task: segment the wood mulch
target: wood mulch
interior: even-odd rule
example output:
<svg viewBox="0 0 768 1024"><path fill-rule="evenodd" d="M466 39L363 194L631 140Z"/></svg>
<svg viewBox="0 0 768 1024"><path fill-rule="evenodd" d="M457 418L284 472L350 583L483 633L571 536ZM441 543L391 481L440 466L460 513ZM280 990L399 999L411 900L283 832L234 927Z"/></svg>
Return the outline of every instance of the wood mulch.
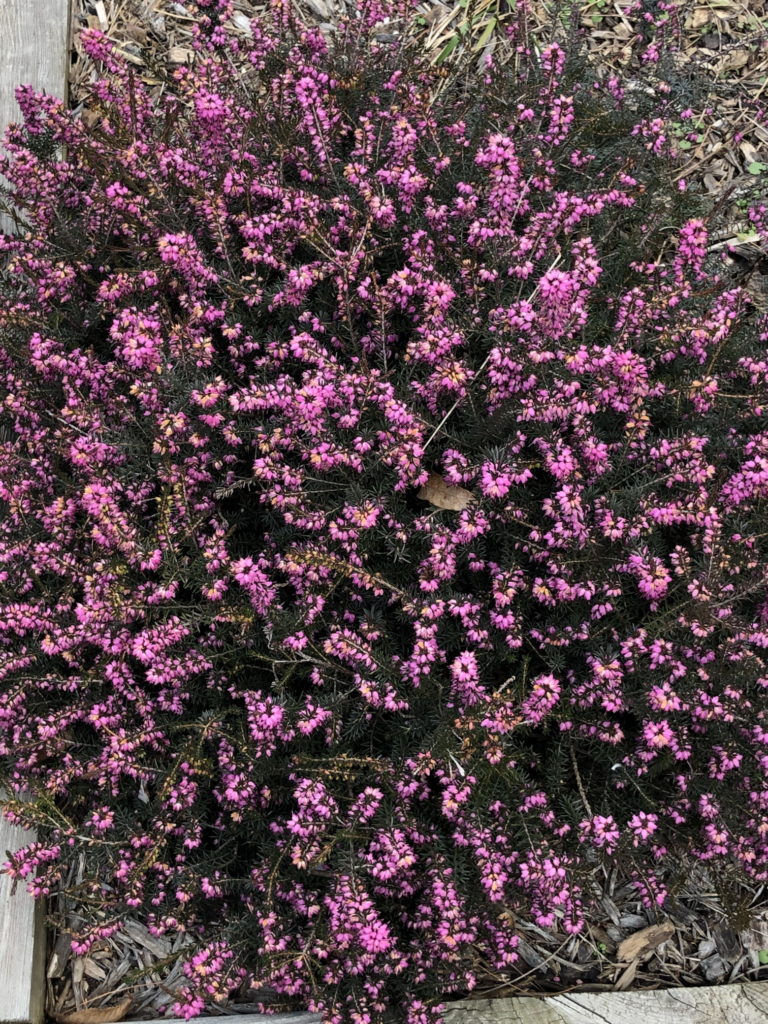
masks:
<svg viewBox="0 0 768 1024"><path fill-rule="evenodd" d="M728 903L742 908L740 927L729 925L722 899L705 870L699 865L673 902L656 912L643 907L626 879L597 868L592 878L600 913L594 916L584 934L567 938L520 920L519 964L500 975L478 962L481 981L475 996L590 991L614 991L768 980L768 890L742 886L729 894ZM768 27L768 0L683 0L679 7L679 51L676 59L679 85L699 98L692 105L701 138L691 145L678 175L699 191L721 196L725 190L768 189L768 128L754 118L750 103L768 94L768 47L762 35ZM100 1020L154 1018L166 1012L183 980L181 966L186 936L154 938L138 919L126 918L120 933L98 944L86 957L73 955L68 934L78 923L78 906L62 896L48 906L56 925L50 929L47 1005L52 1018L72 1024L99 1024L99 1015L82 1013L105 1008ZM73 45L70 78L70 105L87 118L91 83L98 74L79 46L76 33L85 26L100 28L112 39L140 77L160 96L170 70L195 58L190 47L192 20L183 5L172 0L73 0ZM437 57L457 42L475 48L479 56L493 47L493 35L507 0L467 0L459 5L428 1L421 4L425 44ZM633 66L639 46L627 13L631 0L573 0L588 38L588 48L598 74ZM295 0L308 21L330 30L346 8L344 0ZM254 1011L258 993L245 988L226 1004L211 1004L207 1012L225 1016ZM545 36L556 12L556 0L532 0L533 38ZM244 0L236 3L235 26L243 33L261 5ZM86 868L82 860L71 869L66 888L77 885ZM727 225L735 224L740 210L733 205ZM723 239L737 240L738 226Z"/></svg>
<svg viewBox="0 0 768 1024"><path fill-rule="evenodd" d="M627 880L600 868L592 875L597 908L583 934L569 938L519 919L519 962L501 975L479 959L474 966L481 981L469 999L570 992L620 992L768 980L768 903L764 889L740 886L729 894L729 903L742 905L743 928L728 922L721 893L713 887L705 869L698 865L676 897L656 912L644 907ZM127 916L120 933L97 944L89 954L75 957L70 950L69 930L78 926L78 908L74 902L61 896L50 909L59 925L50 929L47 1004L49 1015L62 1024L98 1024L125 1016L131 1019L152 1019L166 1013L183 981L181 966L186 936L152 937L139 920ZM245 986L228 1003L210 1003L207 1014L232 1016L256 1012L259 1000L283 1011L295 1008L267 990L256 991ZM82 859L67 881L76 885L84 870ZM92 1011L105 1008L100 1019Z"/></svg>

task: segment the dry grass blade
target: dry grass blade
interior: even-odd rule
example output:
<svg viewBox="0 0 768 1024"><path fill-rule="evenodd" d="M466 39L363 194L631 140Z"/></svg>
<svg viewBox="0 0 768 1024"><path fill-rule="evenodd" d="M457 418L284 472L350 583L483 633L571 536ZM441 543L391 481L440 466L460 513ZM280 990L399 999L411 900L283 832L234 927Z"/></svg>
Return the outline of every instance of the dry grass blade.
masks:
<svg viewBox="0 0 768 1024"><path fill-rule="evenodd" d="M86 1009L63 1015L52 1015L57 1024L107 1024L123 1020L131 1006L133 1000L129 997L116 1004L103 1006L98 1008Z"/></svg>
<svg viewBox="0 0 768 1024"><path fill-rule="evenodd" d="M468 49L483 56L495 42L495 37L513 14L514 5L505 0L461 0L457 4L446 6L442 4L432 6L432 14L421 13L427 30L424 35L424 48L433 54L433 62L440 64ZM428 5L422 5L420 11L430 10Z"/></svg>

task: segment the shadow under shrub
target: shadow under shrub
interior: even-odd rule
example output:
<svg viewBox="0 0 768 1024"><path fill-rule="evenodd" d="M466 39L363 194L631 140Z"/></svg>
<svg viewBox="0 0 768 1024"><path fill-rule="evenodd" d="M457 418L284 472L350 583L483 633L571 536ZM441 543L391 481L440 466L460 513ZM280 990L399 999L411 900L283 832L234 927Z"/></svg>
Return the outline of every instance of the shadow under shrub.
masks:
<svg viewBox="0 0 768 1024"><path fill-rule="evenodd" d="M440 998L516 961L515 915L569 934L590 914L590 873L601 859L632 872L645 899L663 904L669 879L696 858L734 876L766 880L766 539L768 370L765 325L744 291L707 264L707 213L672 183L662 102L643 92L628 105L617 81L595 86L574 53L525 50L519 23L486 70L430 68L407 35L376 30L386 10L370 5L331 39L296 26L286 6L238 40L225 30L229 4L200 2L196 65L179 70L158 105L94 30L82 42L108 73L93 89L100 113L87 128L52 99L19 89L25 124L11 129L1 164L24 230L0 238L0 510L0 749L3 781L17 794L6 815L38 830L38 841L12 857L9 869L39 895L57 891L64 865L83 852L89 870L76 895L90 921L73 945L81 953L117 929L126 910L139 911L154 931L186 929L194 942L176 1012L190 1017L250 976L334 1021L440 1020Z"/></svg>

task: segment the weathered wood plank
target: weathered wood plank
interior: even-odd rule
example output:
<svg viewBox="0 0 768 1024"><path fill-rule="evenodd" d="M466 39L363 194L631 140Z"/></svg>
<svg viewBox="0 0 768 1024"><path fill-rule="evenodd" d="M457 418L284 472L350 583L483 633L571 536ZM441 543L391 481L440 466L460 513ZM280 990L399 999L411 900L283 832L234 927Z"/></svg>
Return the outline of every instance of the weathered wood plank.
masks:
<svg viewBox="0 0 768 1024"><path fill-rule="evenodd" d="M44 913L42 903L37 903L29 896L23 883L18 884L16 892L12 894L12 883L8 876L0 874L0 1024L40 1024L43 1018L45 982L44 977L45 943ZM14 852L31 840L30 834L12 826L0 818L0 862L7 859L7 853Z"/></svg>
<svg viewBox="0 0 768 1024"><path fill-rule="evenodd" d="M213 1024L217 1022L221 1024L322 1024L322 1018L320 1014L305 1012L290 1012L271 1015L261 1014L230 1014L214 1017L203 1017L196 1020L202 1024ZM140 1022L140 1024L189 1024L183 1018L159 1018Z"/></svg>
<svg viewBox="0 0 768 1024"><path fill-rule="evenodd" d="M29 84L52 95L63 97L66 91L70 24L70 0L0 0L0 139L8 123L21 120L14 94L18 84ZM9 218L1 218L0 230L11 230Z"/></svg>
<svg viewBox="0 0 768 1024"><path fill-rule="evenodd" d="M566 1024L677 1024L764 1024L768 1018L768 984L759 982L745 984L642 992L630 992L608 996L595 994L567 995L547 1000L559 1010Z"/></svg>
<svg viewBox="0 0 768 1024"><path fill-rule="evenodd" d="M465 1000L452 1006L446 1013L446 1024L764 1024L768 1019L768 982L620 993L573 993L541 999L519 998Z"/></svg>
<svg viewBox="0 0 768 1024"><path fill-rule="evenodd" d="M8 123L21 120L14 89L20 84L29 84L61 98L66 95L70 16L70 0L0 0L0 139ZM0 875L0 1024L41 1024L44 1011L44 972L45 944L43 906L33 901L22 883L12 895L12 885L7 876ZM13 852L33 839L30 834L13 828L0 818L0 862L6 859L6 852ZM9 218L0 215L0 230L10 231L14 228Z"/></svg>
<svg viewBox="0 0 768 1024"><path fill-rule="evenodd" d="M445 1024L564 1024L564 1017L552 1006L549 998L543 999L523 997L509 998L467 1000L453 1004L445 1013Z"/></svg>
<svg viewBox="0 0 768 1024"><path fill-rule="evenodd" d="M722 986L623 993L587 993L539 998L527 997L466 1000L450 1004L445 1014L445 1024L764 1024L768 1019L768 983L757 982ZM290 1013L271 1016L255 1014L232 1015L224 1018L223 1024L320 1024L321 1015L309 1013ZM141 1024L186 1024L181 1020L158 1019ZM207 1024L223 1018L201 1018Z"/></svg>

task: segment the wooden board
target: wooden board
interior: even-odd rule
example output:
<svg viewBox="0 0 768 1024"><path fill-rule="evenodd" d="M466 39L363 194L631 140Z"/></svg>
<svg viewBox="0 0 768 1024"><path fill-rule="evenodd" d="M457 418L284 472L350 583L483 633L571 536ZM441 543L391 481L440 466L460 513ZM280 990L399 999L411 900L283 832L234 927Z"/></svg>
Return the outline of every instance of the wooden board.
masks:
<svg viewBox="0 0 768 1024"><path fill-rule="evenodd" d="M321 1014L306 1012L289 1012L270 1015L262 1014L227 1014L214 1017L202 1017L193 1019L200 1024L211 1024L215 1021L221 1024L322 1024L322 1018ZM137 1021L136 1024L190 1024L182 1018L159 1018L157 1019ZM122 1024L131 1024L130 1019Z"/></svg>
<svg viewBox="0 0 768 1024"><path fill-rule="evenodd" d="M19 84L28 84L60 97L65 96L70 26L70 0L0 0L0 138L8 123L22 119L14 95ZM42 903L35 904L22 883L12 895L12 885L7 876L0 875L0 1024L15 1022L38 1024L43 1020L45 942ZM10 826L0 818L0 861L35 837ZM12 230L10 219L0 216L0 230Z"/></svg>
<svg viewBox="0 0 768 1024"><path fill-rule="evenodd" d="M768 982L620 993L573 993L541 999L518 998L466 1000L451 1007L445 1014L445 1024L764 1024L768 1019Z"/></svg>
<svg viewBox="0 0 768 1024"><path fill-rule="evenodd" d="M70 0L0 0L0 139L8 123L21 121L21 115L15 99L15 88L21 84L29 84L52 95L63 97L66 91L70 27ZM9 219L0 217L0 230L11 230Z"/></svg>
<svg viewBox="0 0 768 1024"><path fill-rule="evenodd" d="M445 1012L445 1024L563 1024L564 1019L551 1005L550 999L520 997L515 998L467 1000L453 1005ZM607 1016L603 1023L610 1022L611 1018ZM633 1024L644 1024L638 1021Z"/></svg>
<svg viewBox="0 0 768 1024"><path fill-rule="evenodd" d="M768 1019L768 983L757 982L743 984L683 989L679 988L631 993L589 993L537 998L528 997L466 1000L449 1004L445 1014L445 1024L764 1024ZM239 1014L197 1020L206 1024L223 1021L227 1024L321 1024L321 1015L309 1013L290 1013L273 1015ZM182 1020L158 1019L140 1024L187 1024Z"/></svg>
<svg viewBox="0 0 768 1024"><path fill-rule="evenodd" d="M59 97L65 97L70 26L70 0L0 0L0 139L8 123L21 121L21 115L15 99L15 88L26 83ZM42 903L35 904L22 883L13 895L9 877L0 874L0 1024L40 1024L43 1018L45 937ZM34 839L32 835L11 827L0 818L0 863L6 859L6 853L14 851ZM12 231L10 219L0 216L0 230Z"/></svg>
<svg viewBox="0 0 768 1024"><path fill-rule="evenodd" d="M45 982L44 978L45 944L44 916L42 903L37 903L27 894L25 883L19 883L14 894L11 880L5 875L0 875L0 1024L40 1024L43 1018ZM6 861L8 852L14 852L31 840L31 834L12 827L0 818L0 862Z"/></svg>

